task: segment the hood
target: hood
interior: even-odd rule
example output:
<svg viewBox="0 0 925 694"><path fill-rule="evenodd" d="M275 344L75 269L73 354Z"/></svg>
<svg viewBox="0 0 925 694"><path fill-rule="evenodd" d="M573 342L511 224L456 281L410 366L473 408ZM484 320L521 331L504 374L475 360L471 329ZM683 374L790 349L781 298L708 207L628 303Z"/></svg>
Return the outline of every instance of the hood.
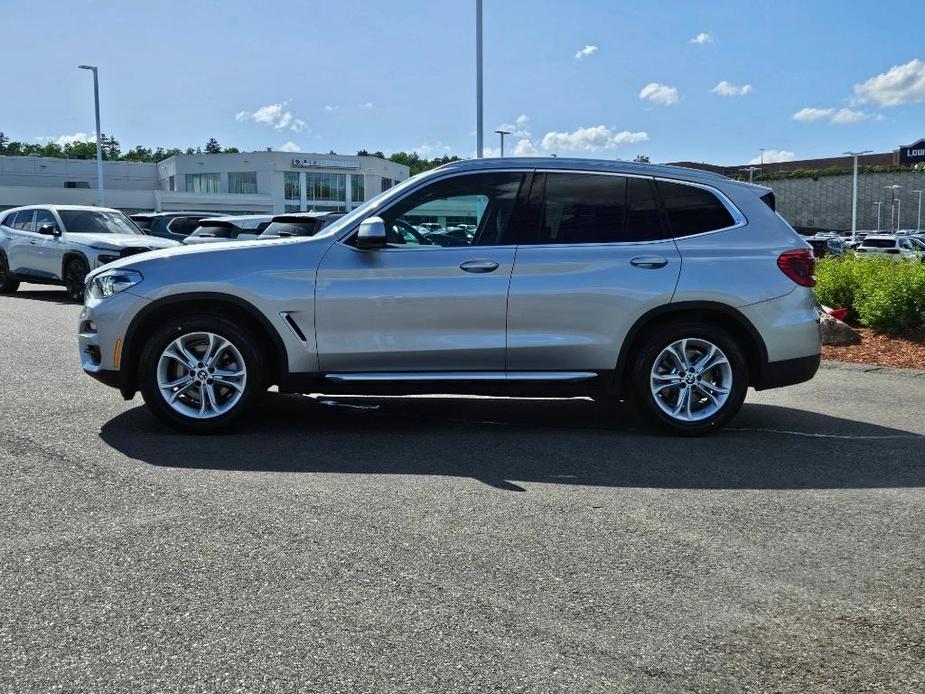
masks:
<svg viewBox="0 0 925 694"><path fill-rule="evenodd" d="M135 234L91 233L69 232L67 238L71 241L102 250L118 250L130 247L134 247L150 249L162 249L174 247L180 245L177 241L147 235Z"/></svg>

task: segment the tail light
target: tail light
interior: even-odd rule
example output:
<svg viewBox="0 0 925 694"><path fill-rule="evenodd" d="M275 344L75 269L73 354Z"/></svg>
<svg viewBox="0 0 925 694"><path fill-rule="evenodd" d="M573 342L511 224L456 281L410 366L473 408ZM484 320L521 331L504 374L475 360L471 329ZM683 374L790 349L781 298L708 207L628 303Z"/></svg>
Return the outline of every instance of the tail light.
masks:
<svg viewBox="0 0 925 694"><path fill-rule="evenodd" d="M810 249L795 249L782 252L777 260L777 265L784 274L798 285L806 287L813 287L816 283L813 274L815 263L815 257Z"/></svg>

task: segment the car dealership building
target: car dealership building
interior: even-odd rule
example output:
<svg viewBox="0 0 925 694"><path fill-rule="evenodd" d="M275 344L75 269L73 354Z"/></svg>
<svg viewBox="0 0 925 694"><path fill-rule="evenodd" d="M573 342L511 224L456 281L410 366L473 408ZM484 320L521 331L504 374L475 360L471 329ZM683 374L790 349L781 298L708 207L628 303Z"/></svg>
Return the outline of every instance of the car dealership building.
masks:
<svg viewBox="0 0 925 694"><path fill-rule="evenodd" d="M177 155L155 164L118 161L103 161L105 205L128 212L190 210L230 214L277 214L296 211L347 211L409 176L409 167L376 157L258 151L239 153ZM95 160L8 156L0 156L0 210L27 204L98 204L97 164Z"/></svg>

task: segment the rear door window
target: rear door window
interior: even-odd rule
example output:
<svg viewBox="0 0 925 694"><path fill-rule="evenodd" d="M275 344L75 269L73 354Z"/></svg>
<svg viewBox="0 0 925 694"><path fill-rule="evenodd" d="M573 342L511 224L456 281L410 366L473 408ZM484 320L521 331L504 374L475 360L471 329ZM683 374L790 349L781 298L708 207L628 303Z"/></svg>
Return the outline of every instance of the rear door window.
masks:
<svg viewBox="0 0 925 694"><path fill-rule="evenodd" d="M704 188L684 184L658 181L657 185L664 209L674 238L713 231L734 226L735 221L727 208L714 193Z"/></svg>
<svg viewBox="0 0 925 694"><path fill-rule="evenodd" d="M34 210L28 210L26 211L21 211L17 213L16 218L13 224L13 228L22 231L33 231L34 229L33 224Z"/></svg>
<svg viewBox="0 0 925 694"><path fill-rule="evenodd" d="M51 225L57 227L57 222L52 213L48 210L41 209L36 211L34 223L34 228L37 232L43 225Z"/></svg>
<svg viewBox="0 0 925 694"><path fill-rule="evenodd" d="M167 228L169 232L178 235L187 236L193 232L199 225L201 218L199 217L178 217L171 220L168 225Z"/></svg>

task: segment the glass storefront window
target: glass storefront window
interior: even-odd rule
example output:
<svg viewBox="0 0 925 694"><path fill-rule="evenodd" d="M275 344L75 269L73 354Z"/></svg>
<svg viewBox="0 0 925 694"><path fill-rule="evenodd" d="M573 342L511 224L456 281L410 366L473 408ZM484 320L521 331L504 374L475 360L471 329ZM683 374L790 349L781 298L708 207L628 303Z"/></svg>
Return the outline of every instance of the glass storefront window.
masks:
<svg viewBox="0 0 925 694"><path fill-rule="evenodd" d="M211 194L220 192L220 181L221 175L218 173L204 173L200 174L186 174L186 192L203 193L207 193Z"/></svg>
<svg viewBox="0 0 925 694"><path fill-rule="evenodd" d="M300 189L299 172L284 172L284 197L288 200L300 200Z"/></svg>
<svg viewBox="0 0 925 694"><path fill-rule="evenodd" d="M256 172L234 172L228 174L228 192L236 194L257 194L257 176Z"/></svg>
<svg viewBox="0 0 925 694"><path fill-rule="evenodd" d="M365 177L361 174L351 174L351 202L361 202L365 201Z"/></svg>
<svg viewBox="0 0 925 694"><path fill-rule="evenodd" d="M346 179L345 174L319 173L306 173L306 186L307 198L311 200L331 200L346 201Z"/></svg>

